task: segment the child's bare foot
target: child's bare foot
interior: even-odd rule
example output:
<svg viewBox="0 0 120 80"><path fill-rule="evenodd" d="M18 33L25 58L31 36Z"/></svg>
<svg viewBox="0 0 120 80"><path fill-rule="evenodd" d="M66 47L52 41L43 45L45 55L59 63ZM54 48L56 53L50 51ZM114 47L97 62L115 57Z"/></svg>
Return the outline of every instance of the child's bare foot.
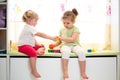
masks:
<svg viewBox="0 0 120 80"><path fill-rule="evenodd" d="M64 76L63 74L64 79L69 78L68 73L64 73Z"/></svg>
<svg viewBox="0 0 120 80"><path fill-rule="evenodd" d="M34 77L39 78L41 77L39 73L37 72L32 72L32 73Z"/></svg>
<svg viewBox="0 0 120 80"><path fill-rule="evenodd" d="M87 77L86 73L82 73L81 76L83 79L88 79L88 75Z"/></svg>
<svg viewBox="0 0 120 80"><path fill-rule="evenodd" d="M41 49L40 47L37 51L37 54L40 56L44 54L45 50L45 48L43 46Z"/></svg>

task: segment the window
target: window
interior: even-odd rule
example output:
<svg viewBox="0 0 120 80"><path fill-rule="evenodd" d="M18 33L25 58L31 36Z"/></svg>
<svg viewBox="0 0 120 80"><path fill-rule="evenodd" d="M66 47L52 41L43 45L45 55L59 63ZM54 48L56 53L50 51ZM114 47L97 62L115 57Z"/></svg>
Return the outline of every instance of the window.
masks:
<svg viewBox="0 0 120 80"><path fill-rule="evenodd" d="M110 12L111 10L110 5L110 1L102 0L49 0L31 0L30 4L29 2L28 4L29 0L15 0L13 1L9 0L8 3L8 14L9 12L8 19L9 33L14 36L10 37L9 36L9 40L12 40L13 42L17 42L21 29L24 24L21 19L24 12L29 9L33 10L37 12L40 18L38 22L38 24L36 28L42 32L54 36L59 35L59 30L61 27L62 26L61 19L62 14L67 10L71 10L74 8L76 8L78 10L79 14L76 21L76 26L79 27L81 33L80 36L80 41L83 46L87 49L88 48L102 49L103 48L107 45L110 44ZM36 38L38 39L42 41L44 40L41 38ZM43 39L45 40L43 41L49 41L47 40Z"/></svg>

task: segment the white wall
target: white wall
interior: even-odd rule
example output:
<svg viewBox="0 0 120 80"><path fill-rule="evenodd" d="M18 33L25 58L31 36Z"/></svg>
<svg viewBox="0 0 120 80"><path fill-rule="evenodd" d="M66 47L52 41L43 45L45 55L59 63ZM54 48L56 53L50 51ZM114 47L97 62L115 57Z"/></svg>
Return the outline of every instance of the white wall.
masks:
<svg viewBox="0 0 120 80"><path fill-rule="evenodd" d="M119 6L119 0L111 0L111 6L112 4L111 8L112 12L111 13L111 45L113 50L115 50L120 51L120 45L119 47L120 43L120 31L119 18L120 17L119 12L119 8L120 4Z"/></svg>

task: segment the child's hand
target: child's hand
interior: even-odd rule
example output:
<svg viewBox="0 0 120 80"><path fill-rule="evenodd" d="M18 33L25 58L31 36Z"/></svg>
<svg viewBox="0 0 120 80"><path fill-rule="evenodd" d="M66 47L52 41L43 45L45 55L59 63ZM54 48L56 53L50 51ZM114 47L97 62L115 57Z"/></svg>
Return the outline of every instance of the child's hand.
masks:
<svg viewBox="0 0 120 80"><path fill-rule="evenodd" d="M56 43L50 44L49 43L49 48L52 49L59 45L60 45L61 41L60 42L59 36L57 36L53 37L53 38L55 42Z"/></svg>
<svg viewBox="0 0 120 80"><path fill-rule="evenodd" d="M59 40L62 40L62 37L60 36L58 36Z"/></svg>
<svg viewBox="0 0 120 80"><path fill-rule="evenodd" d="M56 41L56 38L59 36L55 36L51 39L54 41Z"/></svg>

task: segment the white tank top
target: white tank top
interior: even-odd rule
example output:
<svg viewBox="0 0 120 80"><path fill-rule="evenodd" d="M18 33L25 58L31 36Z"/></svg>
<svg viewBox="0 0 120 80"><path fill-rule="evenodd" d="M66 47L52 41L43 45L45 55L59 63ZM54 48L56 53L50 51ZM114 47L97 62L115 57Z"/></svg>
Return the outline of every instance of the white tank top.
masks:
<svg viewBox="0 0 120 80"><path fill-rule="evenodd" d="M33 34L36 34L38 32L35 28L34 26L29 26L31 25L26 24L23 29L19 37L18 44L18 46L26 45L35 46L35 35Z"/></svg>

